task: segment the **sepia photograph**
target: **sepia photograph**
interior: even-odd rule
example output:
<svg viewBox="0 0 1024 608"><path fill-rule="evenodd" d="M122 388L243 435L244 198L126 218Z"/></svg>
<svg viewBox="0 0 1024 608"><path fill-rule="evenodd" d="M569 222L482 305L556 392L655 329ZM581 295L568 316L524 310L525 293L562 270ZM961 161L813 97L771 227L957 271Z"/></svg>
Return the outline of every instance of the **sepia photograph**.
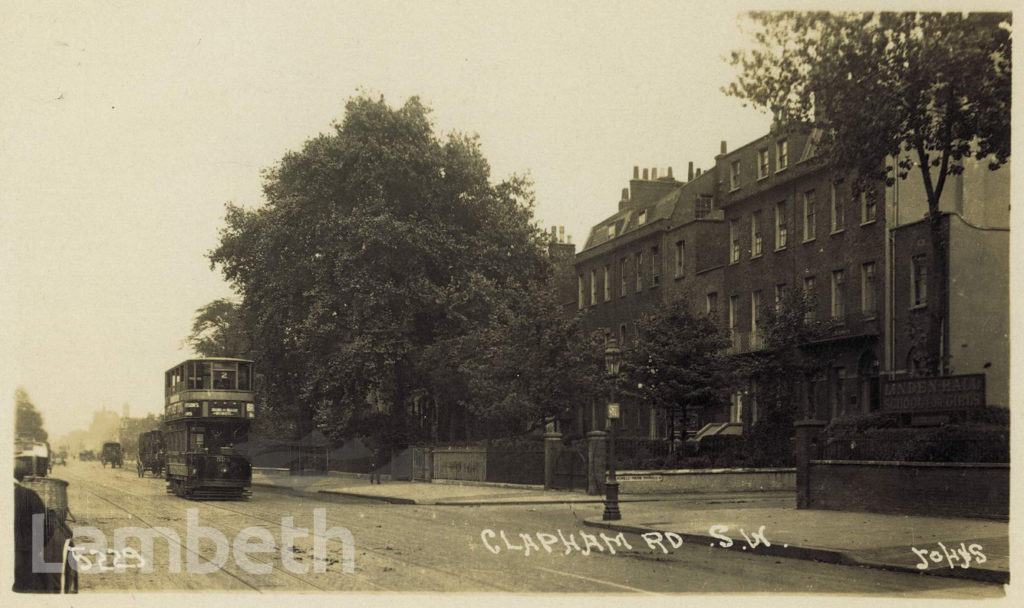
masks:
<svg viewBox="0 0 1024 608"><path fill-rule="evenodd" d="M8 2L0 2L0 271L2 428L13 444L0 460L13 474L14 492L0 502L14 532L0 556L6 606L227 605L279 606L309 600L330 605L708 604L805 605L888 602L916 606L952 600L1011 606L1021 598L1011 577L1011 525L1011 402L1021 395L1011 359L1011 292L1021 272L1011 264L1011 168L1013 3L854 4L717 2L505 1Z"/></svg>

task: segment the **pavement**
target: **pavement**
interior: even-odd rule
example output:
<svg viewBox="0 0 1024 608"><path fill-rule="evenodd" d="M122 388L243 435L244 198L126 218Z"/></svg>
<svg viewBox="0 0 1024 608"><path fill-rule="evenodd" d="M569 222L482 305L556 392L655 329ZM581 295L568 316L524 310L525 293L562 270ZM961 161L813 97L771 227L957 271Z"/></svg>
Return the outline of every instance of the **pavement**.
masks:
<svg viewBox="0 0 1024 608"><path fill-rule="evenodd" d="M588 526L644 535L648 547L657 552L669 553L683 543L709 545L720 549L912 573L945 576L1005 584L1009 582L1009 533L1007 521L960 518L947 518L840 511L796 509L795 492L748 492L744 493L628 495L620 496L622 519L613 522L591 517L584 522ZM603 503L602 497L567 491L544 490L539 486L516 486L509 484L461 484L396 481L370 484L368 478L338 475L292 475L280 470L254 470L253 485L311 494L359 497L399 504L470 506L524 504Z"/></svg>

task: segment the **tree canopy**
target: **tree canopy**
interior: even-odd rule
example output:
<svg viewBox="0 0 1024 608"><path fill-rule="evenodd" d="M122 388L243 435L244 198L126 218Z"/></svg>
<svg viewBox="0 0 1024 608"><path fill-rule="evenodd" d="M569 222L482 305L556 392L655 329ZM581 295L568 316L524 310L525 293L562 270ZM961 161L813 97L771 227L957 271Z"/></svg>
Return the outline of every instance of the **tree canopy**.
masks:
<svg viewBox="0 0 1024 608"><path fill-rule="evenodd" d="M992 170L1006 163L1010 153L1011 55L1011 17L1009 13L868 12L864 13L796 12L751 12L753 48L732 53L731 61L739 73L726 92L791 121L815 125L818 156L835 169L856 171L860 190L882 178L888 182L915 174L921 181L928 199L933 271L929 273L928 369L936 374L946 366L939 356L943 304L946 298L945 277L948 261L942 240L940 199L949 176L961 174L965 158L987 159Z"/></svg>
<svg viewBox="0 0 1024 608"><path fill-rule="evenodd" d="M550 304L529 295L547 286L551 271L542 234L533 223L530 183L516 176L494 185L476 138L456 133L438 137L429 119L429 111L416 97L393 109L382 99L359 96L347 102L345 116L330 132L311 139L297 152L290 152L264 174L265 205L252 211L229 203L219 246L210 253L211 263L220 268L242 298L237 312L250 338L271 407L290 410L300 437L311 431L316 418L340 425L367 410L388 411L399 442L411 437L405 412L414 405L465 402L458 391L471 382L460 358L443 365L437 352L470 352L467 341L484 335L526 347L528 334L502 334L501 323L515 330L517 315L530 314L540 324L564 323Z"/></svg>
<svg viewBox="0 0 1024 608"><path fill-rule="evenodd" d="M246 358L250 355L251 346L243 324L240 319L239 305L228 298L222 298L208 303L196 311L191 332L186 341L196 353L204 357L235 357Z"/></svg>
<svg viewBox="0 0 1024 608"><path fill-rule="evenodd" d="M15 391L15 437L31 439L35 441L45 441L49 438L45 429L42 415L36 408L26 390L19 386Z"/></svg>
<svg viewBox="0 0 1024 608"><path fill-rule="evenodd" d="M643 315L637 322L638 336L634 344L624 351L622 369L628 390L656 407L681 413L687 408L704 409L727 403L736 381L727 351L731 343L729 336L710 317L693 313L689 305L689 298L680 298L651 313Z"/></svg>

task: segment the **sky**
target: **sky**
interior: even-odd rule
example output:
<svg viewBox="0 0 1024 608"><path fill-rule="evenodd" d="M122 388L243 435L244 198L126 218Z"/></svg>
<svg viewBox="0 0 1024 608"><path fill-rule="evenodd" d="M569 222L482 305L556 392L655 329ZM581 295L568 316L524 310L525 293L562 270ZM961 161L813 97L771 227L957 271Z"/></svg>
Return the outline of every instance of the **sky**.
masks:
<svg viewBox="0 0 1024 608"><path fill-rule="evenodd" d="M672 168L684 180L688 161L706 170L725 139L731 150L765 133L770 120L719 91L735 73L722 57L748 42L737 21L738 5L654 2L216 2L188 3L111 1L94 3L0 2L0 242L2 386L25 387L54 437L88 425L94 410L130 408L132 417L163 411L162 372L192 354L184 344L197 308L233 292L205 256L217 243L227 201L253 208L261 205L261 172L342 117L345 100L364 91L398 105L416 94L430 107L437 132L477 133L495 180L527 173L535 183L537 220L543 227L563 226L576 244L584 242L590 226L613 213L634 166Z"/></svg>

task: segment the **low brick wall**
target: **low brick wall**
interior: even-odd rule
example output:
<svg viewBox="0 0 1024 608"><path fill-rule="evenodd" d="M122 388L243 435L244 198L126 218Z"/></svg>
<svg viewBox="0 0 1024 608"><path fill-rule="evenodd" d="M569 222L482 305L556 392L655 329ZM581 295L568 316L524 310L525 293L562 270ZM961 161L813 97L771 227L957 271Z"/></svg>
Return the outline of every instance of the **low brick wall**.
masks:
<svg viewBox="0 0 1024 608"><path fill-rule="evenodd" d="M796 491L796 473L794 468L771 468L751 469L697 469L650 471L625 471L617 472L617 479L620 484L620 494L653 494L686 492L703 493L726 492L783 491Z"/></svg>
<svg viewBox="0 0 1024 608"><path fill-rule="evenodd" d="M1009 465L981 463L913 463L901 462L816 460L809 464L809 507L817 509L846 510L915 515L1007 519L1009 515Z"/></svg>

